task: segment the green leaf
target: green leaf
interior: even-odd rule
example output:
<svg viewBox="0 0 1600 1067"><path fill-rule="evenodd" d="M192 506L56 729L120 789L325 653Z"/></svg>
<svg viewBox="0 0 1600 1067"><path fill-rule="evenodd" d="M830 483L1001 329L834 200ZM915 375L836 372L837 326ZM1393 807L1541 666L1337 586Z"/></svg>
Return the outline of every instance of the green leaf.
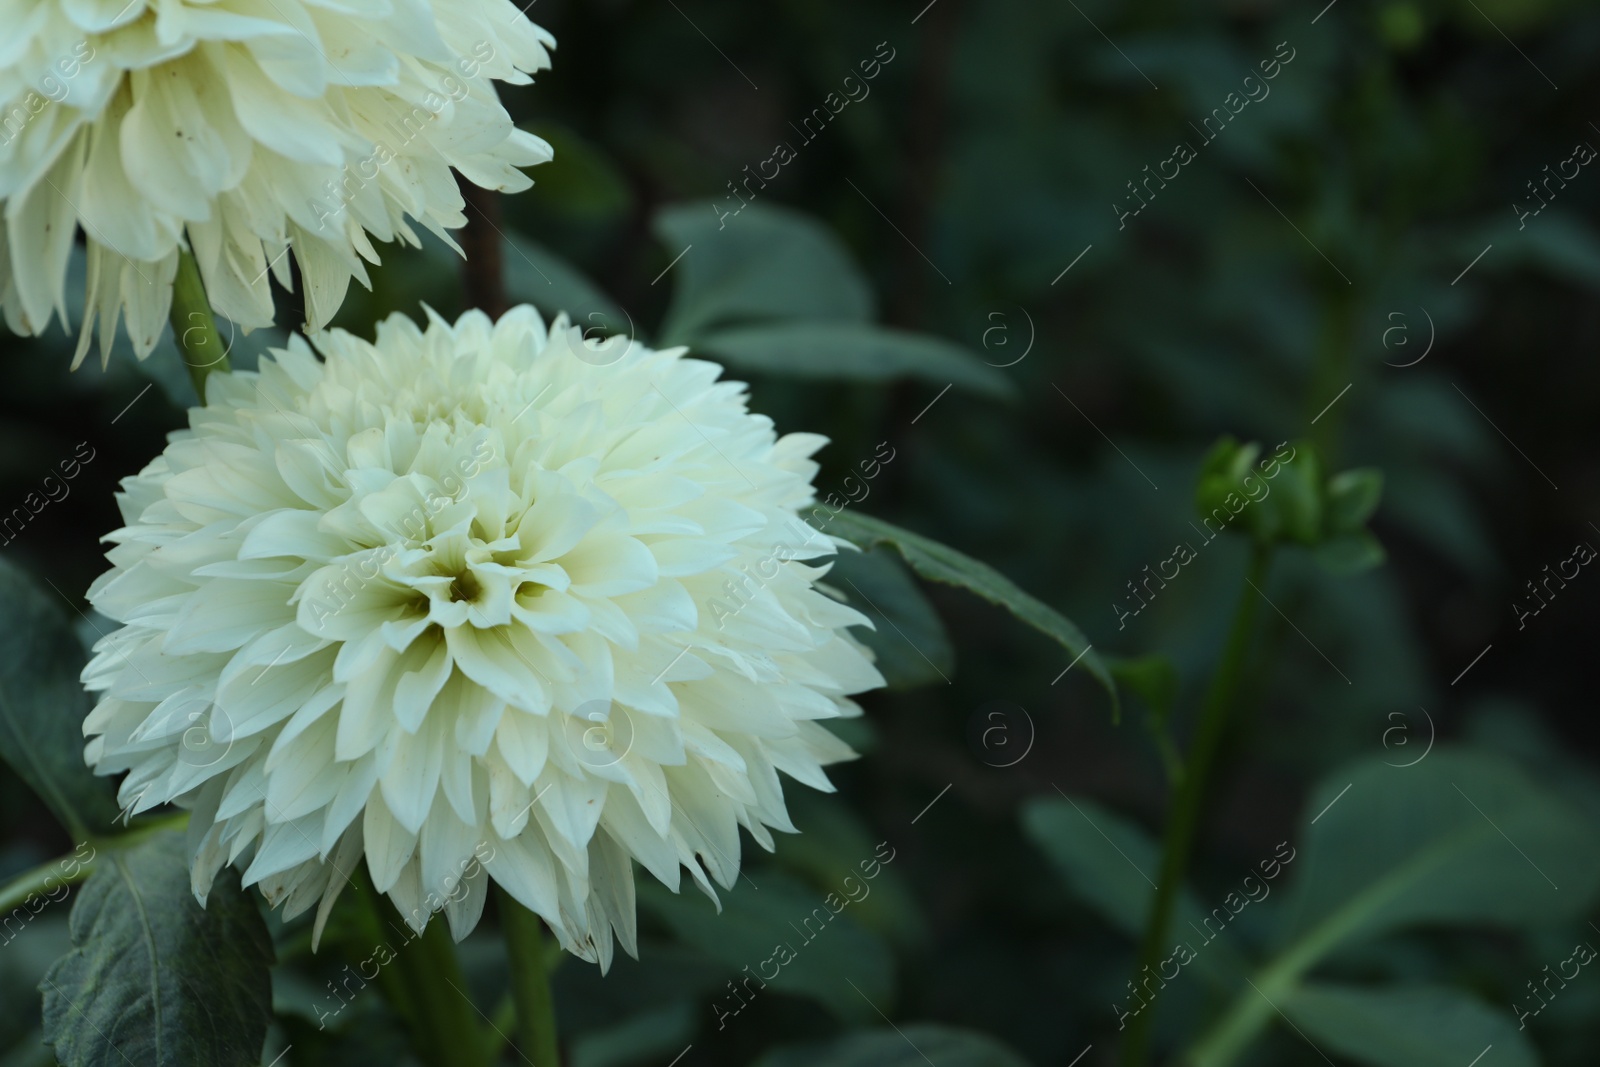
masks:
<svg viewBox="0 0 1600 1067"><path fill-rule="evenodd" d="M1089 798L1064 796L1060 799L1046 796L1025 805L1021 819L1028 837L1045 853L1075 895L1135 942L1142 936L1155 892L1153 881L1160 868L1159 846L1143 829ZM1226 907L1217 908L1218 917L1207 916L1191 891L1185 890L1180 896L1170 936L1174 944L1186 943L1194 955L1193 963L1212 980L1237 982L1244 969L1241 957L1224 933L1232 916Z"/></svg>
<svg viewBox="0 0 1600 1067"><path fill-rule="evenodd" d="M0 755L45 802L78 841L111 829L119 811L111 781L96 777L85 763L82 725L90 704L78 677L86 661L83 650L54 594L44 592L7 561L0 560L0 617L5 621L0 636Z"/></svg>
<svg viewBox="0 0 1600 1067"><path fill-rule="evenodd" d="M881 382L901 378L916 378L941 385L952 384L993 398L1012 399L1018 394L1010 379L962 346L934 336L864 324L841 322L793 322L723 329L709 333L696 344L696 349L739 369L806 378Z"/></svg>
<svg viewBox="0 0 1600 1067"><path fill-rule="evenodd" d="M832 894L816 891L775 872L761 873L759 889L744 880L733 890L723 893L721 914L699 894L676 895L653 881L639 885L638 904L657 914L681 940L728 968L726 975L743 1000L725 987L713 1009L732 1016L751 998L778 992L814 998L843 1019L865 1021L878 1017L863 996L886 1008L894 994L893 959L884 941L855 922L843 887ZM836 912L827 905L830 896L841 909ZM870 893L871 882L856 881Z"/></svg>
<svg viewBox="0 0 1600 1067"><path fill-rule="evenodd" d="M855 628L854 635L875 652L878 668L893 689L898 690L949 681L955 669L954 651L941 619L895 554L884 550L859 553L840 552L825 582L846 595L852 604L873 622L878 629Z"/></svg>
<svg viewBox="0 0 1600 1067"><path fill-rule="evenodd" d="M1360 530L1376 510L1381 499L1383 483L1382 472L1374 468L1361 468L1344 471L1329 480L1327 488L1327 518L1329 531L1333 533L1348 533Z"/></svg>
<svg viewBox="0 0 1600 1067"><path fill-rule="evenodd" d="M1318 983L1301 987L1280 1004L1286 1014L1318 1047L1375 1067L1465 1067L1492 1046L1494 1067L1538 1067L1539 1058L1532 1044L1507 1015L1458 990L1441 987L1368 988Z"/></svg>
<svg viewBox="0 0 1600 1067"><path fill-rule="evenodd" d="M1351 532L1333 536L1316 545L1312 550L1313 557L1320 566L1332 573L1344 575L1359 573L1382 565L1386 559L1386 553L1380 542L1371 534L1362 528Z"/></svg>
<svg viewBox="0 0 1600 1067"><path fill-rule="evenodd" d="M1562 799L1528 779L1512 762L1484 753L1438 749L1404 767L1374 758L1346 766L1324 780L1309 799L1304 813L1309 819L1296 838L1303 843L1281 938L1288 946L1239 993L1231 1007L1190 1053L1187 1059L1198 1067L1230 1065L1276 1016L1276 1004L1298 988L1301 976L1344 947L1410 926L1470 923L1529 929L1553 926L1585 915L1600 888L1600 833Z"/></svg>
<svg viewBox="0 0 1600 1067"><path fill-rule="evenodd" d="M1298 836L1304 843L1285 936L1304 936L1313 961L1343 944L1419 923L1480 923L1514 927L1537 927L1582 917L1600 887L1600 834L1564 802L1526 777L1513 763L1489 754L1438 749L1411 767L1394 767L1375 757L1346 767L1325 779L1308 801L1306 814L1315 818Z"/></svg>
<svg viewBox="0 0 1600 1067"><path fill-rule="evenodd" d="M73 949L50 969L43 982L45 1036L63 1067L192 1067L254 1067L258 1064L271 1016L270 968L274 956L266 925L252 896L240 889L237 875L229 868L216 882L203 909L193 897L183 833L158 834L132 848L109 851L75 900L70 922Z"/></svg>
<svg viewBox="0 0 1600 1067"><path fill-rule="evenodd" d="M962 587L993 604L1007 609L1017 618L1057 641L1104 687L1112 699L1114 714L1119 710L1117 688L1103 660L1072 621L1025 592L993 568L940 543L848 508L834 514L825 531L867 550L881 543L895 549L922 578Z"/></svg>
<svg viewBox="0 0 1600 1067"><path fill-rule="evenodd" d="M0 951L5 964L0 967L0 1067L36 1067L48 1054L41 1043L39 982L53 962L70 948L67 919L69 908L40 903L38 914L9 912L0 928ZM22 920L27 924L19 930Z"/></svg>
<svg viewBox="0 0 1600 1067"><path fill-rule="evenodd" d="M1028 1061L995 1039L976 1032L925 1023L850 1034L831 1041L768 1051L754 1067L925 1067L930 1062L942 1067L1028 1067Z"/></svg>
<svg viewBox="0 0 1600 1067"><path fill-rule="evenodd" d="M697 202L668 208L655 217L654 229L670 256L683 256L672 268L674 296L660 333L665 344L683 344L700 340L709 328L753 321L780 319L810 319L863 323L871 321L875 312L870 286L844 246L830 230L814 220L790 210L759 204L748 205L738 215L724 217L729 205L721 200Z"/></svg>
<svg viewBox="0 0 1600 1067"><path fill-rule="evenodd" d="M505 243L504 259L507 294L516 301L532 304L550 321L559 313L566 312L574 325L581 329L587 338L622 333L638 337L637 326L628 314L577 268L536 242L520 236L508 236Z"/></svg>
<svg viewBox="0 0 1600 1067"><path fill-rule="evenodd" d="M1323 526L1323 486L1322 465L1316 451L1309 442L1300 441L1292 445L1295 451L1292 459L1284 463L1273 483L1274 510L1280 516L1279 523L1284 538L1305 545L1315 544L1320 539Z"/></svg>

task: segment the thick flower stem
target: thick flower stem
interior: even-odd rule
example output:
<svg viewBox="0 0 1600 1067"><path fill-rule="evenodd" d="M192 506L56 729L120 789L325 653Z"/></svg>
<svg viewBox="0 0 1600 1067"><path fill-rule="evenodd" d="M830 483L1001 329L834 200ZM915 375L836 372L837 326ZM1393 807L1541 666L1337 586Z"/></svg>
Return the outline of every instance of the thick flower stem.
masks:
<svg viewBox="0 0 1600 1067"><path fill-rule="evenodd" d="M521 1049L531 1058L534 1067L560 1067L556 1021L540 919L502 890L499 894L500 915L511 959L511 975Z"/></svg>
<svg viewBox="0 0 1600 1067"><path fill-rule="evenodd" d="M180 812L166 816L150 818L122 834L109 838L88 837L78 850L27 871L0 887L0 918L26 902L30 897L55 891L53 884L67 886L81 883L93 873L102 850L130 847L157 833L181 828L187 824L189 812ZM86 857L77 855L84 848L89 848Z"/></svg>
<svg viewBox="0 0 1600 1067"><path fill-rule="evenodd" d="M57 885L64 887L82 882L92 873L95 863L95 855L77 861L73 871L64 871L64 867L75 858L70 854L25 872L0 888L0 919L27 902L30 898L51 893Z"/></svg>
<svg viewBox="0 0 1600 1067"><path fill-rule="evenodd" d="M1202 707L1199 726L1168 808L1161 866L1155 894L1141 944L1133 983L1137 987L1146 974L1158 974L1172 915L1184 881L1212 763L1219 748L1234 703L1260 600L1259 588L1264 581L1271 557L1271 548L1257 547L1253 553L1224 648ZM1122 1067L1144 1067L1157 1001L1153 999L1132 1020L1122 1047Z"/></svg>
<svg viewBox="0 0 1600 1067"><path fill-rule="evenodd" d="M190 251L182 248L174 284L170 321L175 341L193 382L201 403L205 403L205 378L214 371L229 371L227 348L220 337L197 264Z"/></svg>
<svg viewBox="0 0 1600 1067"><path fill-rule="evenodd" d="M432 1067L487 1067L492 1061L444 917L436 914L421 936L415 934L395 908L358 878L363 894L377 919L368 925L373 934L392 949L392 960L380 966L380 987L411 1030L418 1059Z"/></svg>

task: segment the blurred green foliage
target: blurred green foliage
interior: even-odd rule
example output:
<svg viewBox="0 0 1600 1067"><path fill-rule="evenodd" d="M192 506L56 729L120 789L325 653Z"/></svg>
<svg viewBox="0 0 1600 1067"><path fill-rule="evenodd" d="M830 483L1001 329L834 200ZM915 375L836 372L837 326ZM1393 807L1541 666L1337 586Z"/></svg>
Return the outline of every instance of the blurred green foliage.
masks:
<svg viewBox="0 0 1600 1067"><path fill-rule="evenodd" d="M1211 451L1219 439L1308 442L1321 463L1300 497L1328 513L1278 516L1302 540L1367 530L1328 571L1311 552L1284 551L1263 594L1271 597L1178 924L1214 909L1283 840L1302 850L1279 893L1247 909L1162 997L1156 1045L1264 1064L1306 1061L1306 1040L1342 1063L1467 1063L1481 1040L1501 1061L1581 1067L1600 1056L1600 979L1586 973L1519 1032L1511 1013L1595 915L1596 736L1585 667L1598 609L1587 589L1520 631L1505 606L1544 563L1594 531L1596 367L1599 190L1587 174L1520 227L1531 182L1595 130L1600 11L1577 0L1362 0L1146 5L786 0L771 5L546 0L531 13L560 37L555 70L508 96L516 115L557 147L531 192L503 203L509 291L588 330L690 345L753 382L754 406L786 429L828 434L818 486L866 514L950 544L1077 623L1078 638L1052 641L958 588L914 585L884 547L840 571L881 607L875 645L904 688L871 697L850 738L866 755L837 773L838 796L791 791L799 836L750 864L719 918L701 901L641 892L641 955L605 976L568 958L555 977L573 1067L654 1063L779 1065L918 1062L905 1043L946 1064L1111 1062L1166 791L1244 569L1247 538L1219 538L1122 626L1116 602L1196 527L1195 494L1239 456ZM29 511L2 550L65 615L102 566L98 537L116 526L114 483L154 457L194 396L168 338L148 361L68 372L69 341L1 339L0 514ZM403 1025L374 993L319 1032L314 1011L324 982L371 948L337 912L320 955L303 925L272 922L279 957L269 1051L295 1063L395 1062ZM805 967L719 1029L716 1004L882 840L898 851L869 898L805 950ZM40 977L67 948L64 908L48 909L0 953L0 1063L39 1064ZM385 246L372 293L353 292L337 324L366 335L381 315L465 308L454 254ZM20 777L0 773L0 878L71 849L72 839ZM475 1000L491 1014L506 990L506 961L489 924L462 947ZM1291 1028L1250 1000L1245 975L1285 978L1283 956L1341 914L1344 922L1280 988ZM1346 913L1423 853L1442 864L1367 914ZM45 508L24 503L83 441L96 456ZM1115 677L1142 713L1115 723L1094 673ZM27 622L7 596L8 650L65 624ZM248 368L281 330L233 337L233 365ZM985 710L1000 699L1012 748L997 760ZM298 295L279 293L282 322L298 323ZM883 441L896 457L861 479ZM78 624L86 641L109 627L90 615ZM1268 81L1261 63L1293 52Z"/></svg>

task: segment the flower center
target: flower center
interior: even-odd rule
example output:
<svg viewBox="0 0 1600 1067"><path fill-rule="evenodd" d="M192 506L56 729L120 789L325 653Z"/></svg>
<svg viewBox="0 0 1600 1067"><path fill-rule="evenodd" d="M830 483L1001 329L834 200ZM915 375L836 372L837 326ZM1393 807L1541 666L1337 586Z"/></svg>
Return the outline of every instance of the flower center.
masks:
<svg viewBox="0 0 1600 1067"><path fill-rule="evenodd" d="M482 586L478 579L468 568L457 574L452 582L449 591L452 602L476 602L482 593Z"/></svg>

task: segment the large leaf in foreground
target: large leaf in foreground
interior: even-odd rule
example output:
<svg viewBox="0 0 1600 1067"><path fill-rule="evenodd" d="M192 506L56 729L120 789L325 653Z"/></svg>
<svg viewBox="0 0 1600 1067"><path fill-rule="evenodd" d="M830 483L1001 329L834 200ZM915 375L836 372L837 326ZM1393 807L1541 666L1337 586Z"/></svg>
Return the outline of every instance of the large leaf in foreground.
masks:
<svg viewBox="0 0 1600 1067"><path fill-rule="evenodd" d="M982 1034L935 1024L925 1023L851 1034L825 1043L773 1050L756 1062L755 1067L922 1067L929 1063L944 1067L1030 1067L1025 1059L995 1039Z"/></svg>
<svg viewBox="0 0 1600 1067"><path fill-rule="evenodd" d="M1372 988L1315 983L1298 989L1281 1005L1286 1015L1319 1047L1376 1067L1465 1067L1492 1046L1494 1067L1539 1067L1537 1051L1507 1015L1458 990L1442 987Z"/></svg>
<svg viewBox="0 0 1600 1067"><path fill-rule="evenodd" d="M85 764L82 725L90 704L78 678L86 657L55 594L44 592L10 563L0 559L0 755L46 803L77 840L111 828L118 811L111 782L95 776Z"/></svg>
<svg viewBox="0 0 1600 1067"><path fill-rule="evenodd" d="M894 548L919 575L926 579L959 586L1008 611L1022 621L1057 641L1106 689L1116 710L1118 698L1115 683L1101 657L1095 653L1079 628L1071 620L1025 592L993 568L950 547L851 509L837 512L825 525L825 531L867 550L881 544Z"/></svg>
<svg viewBox="0 0 1600 1067"><path fill-rule="evenodd" d="M1012 399L1018 392L1007 375L985 363L965 347L939 337L860 323L799 321L716 330L695 343L696 348L735 368L795 377L881 382L904 378L915 378L940 385L950 384L995 398Z"/></svg>
<svg viewBox="0 0 1600 1067"><path fill-rule="evenodd" d="M259 1063L271 1013L270 968L274 956L266 925L252 897L242 890L232 869L222 872L203 909L193 897L182 832L162 833L128 849L107 850L74 904L70 924L73 949L50 969L43 982L45 1038L63 1067L192 1067L253 1067Z"/></svg>

